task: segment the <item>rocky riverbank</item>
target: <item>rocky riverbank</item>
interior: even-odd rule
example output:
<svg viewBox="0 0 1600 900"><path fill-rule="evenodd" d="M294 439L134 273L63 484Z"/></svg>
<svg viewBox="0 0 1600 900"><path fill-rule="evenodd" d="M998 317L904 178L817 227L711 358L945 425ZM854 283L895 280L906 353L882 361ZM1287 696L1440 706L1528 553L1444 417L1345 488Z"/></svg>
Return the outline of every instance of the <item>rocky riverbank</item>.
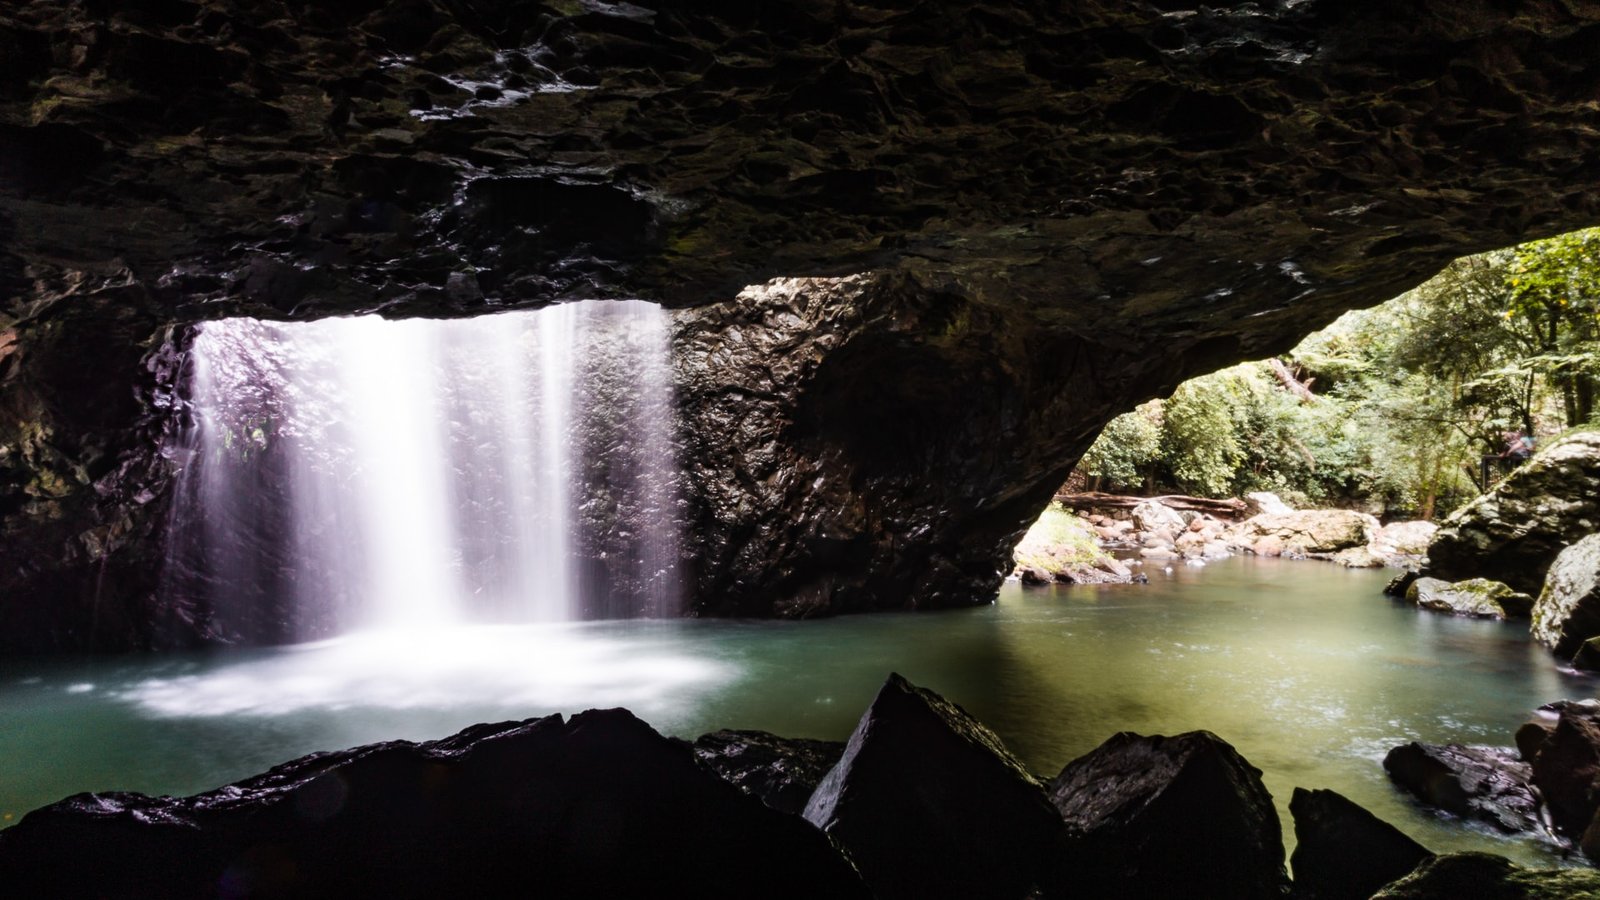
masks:
<svg viewBox="0 0 1600 900"><path fill-rule="evenodd" d="M1470 874L1505 897L1600 896L1600 872L1527 870L1482 853L1438 857L1335 792L1297 789L1291 805L1297 842L1289 880L1278 814L1257 770L1220 737L1201 730L1168 737L1120 733L1044 780L1026 770L997 735L949 700L891 674L846 743L787 739L758 732L716 732L691 743L664 737L623 709L470 727L438 742L397 741L308 756L209 793L179 799L127 793L80 794L30 814L0 835L0 881L18 896L87 897L523 896L586 897L620 896L1250 898L1460 897L1454 886Z"/></svg>

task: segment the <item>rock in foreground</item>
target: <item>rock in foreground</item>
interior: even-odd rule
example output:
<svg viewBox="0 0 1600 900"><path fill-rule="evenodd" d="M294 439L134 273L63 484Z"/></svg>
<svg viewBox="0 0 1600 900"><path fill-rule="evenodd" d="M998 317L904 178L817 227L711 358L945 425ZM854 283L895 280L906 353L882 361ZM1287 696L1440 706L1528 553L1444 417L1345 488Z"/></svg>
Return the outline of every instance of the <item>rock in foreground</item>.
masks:
<svg viewBox="0 0 1600 900"><path fill-rule="evenodd" d="M1539 831L1538 803L1531 786L1531 769L1510 750L1494 747L1412 743L1391 749L1382 763L1393 781L1429 805L1458 816L1485 822L1508 834Z"/></svg>
<svg viewBox="0 0 1600 900"><path fill-rule="evenodd" d="M1410 873L1433 853L1389 824L1335 791L1295 789L1290 805L1298 844L1290 860L1294 875L1294 896L1299 900L1365 900L1382 887Z"/></svg>
<svg viewBox="0 0 1600 900"><path fill-rule="evenodd" d="M1535 638L1550 648L1562 659L1576 661L1588 641L1600 635L1600 534L1591 534L1561 551L1551 565L1533 612L1532 632ZM1582 653L1589 667L1595 668L1592 654Z"/></svg>
<svg viewBox="0 0 1600 900"><path fill-rule="evenodd" d="M1374 895L1373 900L1541 900L1600 900L1600 872L1576 869L1554 870L1533 870L1514 865L1506 858L1482 853L1461 853L1440 856L1424 863L1412 874Z"/></svg>
<svg viewBox="0 0 1600 900"><path fill-rule="evenodd" d="M694 751L696 758L733 784L777 810L796 815L800 814L820 781L842 756L845 746L844 742L785 738L761 731L722 730L703 735L694 741Z"/></svg>
<svg viewBox="0 0 1600 900"><path fill-rule="evenodd" d="M32 813L0 836L0 883L12 897L210 898L215 897L554 897L707 896L867 897L860 879L827 839L797 819L772 811L696 763L687 746L663 737L625 710L611 710L478 727L423 745L399 741L306 757L218 791L180 799L132 794L81 794Z"/></svg>
<svg viewBox="0 0 1600 900"><path fill-rule="evenodd" d="M892 673L850 737L844 756L819 786L805 810L805 818L842 843L879 899L938 897L1021 898L1032 888L1040 861L1061 825L1043 790L989 729L947 700Z"/></svg>
<svg viewBox="0 0 1600 900"><path fill-rule="evenodd" d="M1045 896L1068 898L1182 897L1239 900L1281 898L1287 885L1279 821L1271 798L1255 769L1222 739L1201 730L1170 737L1119 733L1090 753L1068 764L1050 786L1051 798L1066 824L1057 858L1045 886Z"/></svg>

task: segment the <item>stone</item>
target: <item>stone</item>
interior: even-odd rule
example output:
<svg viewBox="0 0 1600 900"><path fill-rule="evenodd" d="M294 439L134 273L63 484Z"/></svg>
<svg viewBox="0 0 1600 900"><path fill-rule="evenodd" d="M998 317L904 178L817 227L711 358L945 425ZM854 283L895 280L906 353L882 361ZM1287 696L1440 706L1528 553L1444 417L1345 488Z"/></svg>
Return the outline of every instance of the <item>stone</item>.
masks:
<svg viewBox="0 0 1600 900"><path fill-rule="evenodd" d="M1552 563L1533 610L1532 632L1535 639L1547 646L1561 659L1573 660L1586 641L1600 635L1600 534L1593 534L1582 538L1560 552Z"/></svg>
<svg viewBox="0 0 1600 900"><path fill-rule="evenodd" d="M1347 548L1339 551L1332 556L1332 561L1348 568L1377 568L1385 566L1387 562L1384 556L1376 552L1369 546Z"/></svg>
<svg viewBox="0 0 1600 900"><path fill-rule="evenodd" d="M1514 742L1523 761L1531 763L1546 740L1554 730L1559 717L1566 712L1600 721L1600 699L1561 700L1541 705L1516 732Z"/></svg>
<svg viewBox="0 0 1600 900"><path fill-rule="evenodd" d="M1412 521L1393 522L1383 526L1374 540L1374 550L1387 557L1420 558L1426 555L1430 544L1439 527L1435 522L1418 520Z"/></svg>
<svg viewBox="0 0 1600 900"><path fill-rule="evenodd" d="M779 737L768 732L743 730L721 730L700 736L693 743L694 754L697 760L737 787L778 811L795 815L801 813L817 785L843 754L844 742Z"/></svg>
<svg viewBox="0 0 1600 900"><path fill-rule="evenodd" d="M1564 548L1600 530L1600 431L1579 431L1551 443L1484 494L1447 518L1429 546L1426 574L1452 581L1478 576L1496 579L1530 594L1539 593L1548 570Z"/></svg>
<svg viewBox="0 0 1600 900"><path fill-rule="evenodd" d="M1294 512L1293 508L1282 500L1276 493L1261 491L1246 493L1243 498L1246 503L1246 508L1252 516L1263 514L1284 514Z"/></svg>
<svg viewBox="0 0 1600 900"><path fill-rule="evenodd" d="M622 709L472 727L453 736L420 744L398 741L306 757L213 792L186 798L154 797L128 793L80 794L30 814L0 834L0 876L13 896L213 897L222 892L243 896L378 897L506 896L512 886L550 896L869 896L857 875L828 839L797 818L768 808L697 763L687 744L665 738Z"/></svg>
<svg viewBox="0 0 1600 900"><path fill-rule="evenodd" d="M1526 618L1530 615L1534 601L1532 597L1501 583L1479 578L1452 583L1432 578L1416 578L1408 587L1405 596L1406 601L1420 609L1470 617L1495 619Z"/></svg>
<svg viewBox="0 0 1600 900"><path fill-rule="evenodd" d="M1420 573L1416 570L1409 569L1395 576L1384 586L1383 593L1388 596L1404 598L1412 584L1420 577Z"/></svg>
<svg viewBox="0 0 1600 900"><path fill-rule="evenodd" d="M1141 558L1154 561L1163 561L1178 558L1179 554L1170 548L1163 546L1157 546L1155 547L1148 547L1140 550L1140 554Z"/></svg>
<svg viewBox="0 0 1600 900"><path fill-rule="evenodd" d="M1555 725L1540 744L1531 762L1532 782L1538 789L1556 832L1571 839L1579 838L1590 825L1600 807L1600 745L1600 717L1593 709L1567 708L1560 711Z"/></svg>
<svg viewBox="0 0 1600 900"><path fill-rule="evenodd" d="M1021 898L1032 888L1047 849L1062 825L1042 788L994 734L957 705L892 673L851 735L842 759L827 773L804 809L804 818L843 845L876 897L885 899L930 897Z"/></svg>
<svg viewBox="0 0 1600 900"><path fill-rule="evenodd" d="M1186 530L1187 525L1180 512L1162 503L1158 500L1150 499L1137 504L1132 510L1131 519L1138 530L1152 533L1163 532L1167 534L1166 540L1171 541L1173 536Z"/></svg>
<svg viewBox="0 0 1600 900"><path fill-rule="evenodd" d="M1092 752L1068 764L1050 784L1050 796L1066 825L1044 892L1045 897L1100 898L1150 897L1281 898L1287 887L1280 827L1273 803L1256 770L1227 743L1209 732L1197 731L1169 737L1118 733Z"/></svg>
<svg viewBox="0 0 1600 900"><path fill-rule="evenodd" d="M1229 541L1228 545L1253 552L1257 556L1272 558L1278 557L1284 554L1285 550L1283 541L1277 537L1268 535L1254 540L1247 544L1240 542Z"/></svg>
<svg viewBox="0 0 1600 900"><path fill-rule="evenodd" d="M1034 586L1040 586L1055 583L1055 574L1039 566L1020 566L1018 570L1019 576L1023 584Z"/></svg>
<svg viewBox="0 0 1600 900"><path fill-rule="evenodd" d="M1414 742L1392 749L1382 763L1392 780L1426 804L1454 815L1487 823L1504 833L1539 833L1538 802L1531 785L1531 768L1508 749L1488 746L1434 745Z"/></svg>
<svg viewBox="0 0 1600 900"><path fill-rule="evenodd" d="M1518 900L1600 900L1600 872L1581 869L1534 870L1518 866L1503 857L1473 852L1441 855L1425 862L1413 873L1373 895L1372 900Z"/></svg>
<svg viewBox="0 0 1600 900"><path fill-rule="evenodd" d="M1257 515L1235 525L1228 533L1228 542L1246 548L1258 546L1264 538L1274 538L1280 542L1283 553L1292 555L1329 554L1352 548L1365 548L1380 529L1376 519L1369 515L1348 510L1305 510L1295 512Z"/></svg>
<svg viewBox="0 0 1600 900"><path fill-rule="evenodd" d="M1384 886L1405 876L1434 854L1399 830L1343 796L1331 790L1308 790L1296 787L1289 806L1294 820L1296 847L1289 863L1294 874L1293 895L1298 900L1366 900Z"/></svg>

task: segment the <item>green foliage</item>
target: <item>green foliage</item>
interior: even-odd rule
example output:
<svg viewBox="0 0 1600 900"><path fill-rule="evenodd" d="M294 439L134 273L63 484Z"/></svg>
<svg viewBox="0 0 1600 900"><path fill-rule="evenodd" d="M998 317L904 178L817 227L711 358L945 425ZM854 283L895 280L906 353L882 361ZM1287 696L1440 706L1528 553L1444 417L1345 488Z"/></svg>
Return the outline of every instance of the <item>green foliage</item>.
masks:
<svg viewBox="0 0 1600 900"><path fill-rule="evenodd" d="M1117 486L1136 488L1154 475L1154 467L1162 456L1162 403L1158 400L1141 405L1133 411L1111 420L1081 461L1078 468L1091 477L1103 480Z"/></svg>

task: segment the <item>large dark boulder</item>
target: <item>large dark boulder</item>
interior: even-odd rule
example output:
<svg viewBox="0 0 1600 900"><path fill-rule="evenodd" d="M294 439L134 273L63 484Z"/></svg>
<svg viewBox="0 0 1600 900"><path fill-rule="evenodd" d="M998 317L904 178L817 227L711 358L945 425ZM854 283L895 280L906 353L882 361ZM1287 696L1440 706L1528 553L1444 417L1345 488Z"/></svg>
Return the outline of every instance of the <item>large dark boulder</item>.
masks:
<svg viewBox="0 0 1600 900"><path fill-rule="evenodd" d="M1516 590L1535 595L1541 591L1547 571L1563 549L1600 529L1600 432L1575 432L1547 446L1486 493L1451 515L1429 545L1425 575L1451 581L1482 577L1504 582Z"/></svg>
<svg viewBox="0 0 1600 900"><path fill-rule="evenodd" d="M1414 742L1391 749L1382 763L1392 780L1426 804L1454 815L1487 823L1506 833L1535 833L1539 831L1538 800L1531 786L1531 771L1528 764L1519 760L1514 752L1500 747L1425 744Z"/></svg>
<svg viewBox="0 0 1600 900"><path fill-rule="evenodd" d="M1534 606L1532 630L1534 637L1564 660L1583 663L1586 668L1600 668L1593 652L1585 652L1587 641L1600 636L1600 532L1586 536L1560 551L1550 566L1541 592Z"/></svg>
<svg viewBox="0 0 1600 900"><path fill-rule="evenodd" d="M1482 853L1458 853L1439 856L1422 864L1414 873L1373 895L1372 900L1549 900L1600 900L1600 872L1578 869L1534 870L1515 865L1503 857Z"/></svg>
<svg viewBox="0 0 1600 900"><path fill-rule="evenodd" d="M1020 898L1029 893L1060 822L1041 786L1005 748L998 737L955 704L892 673L856 727L838 764L824 778L804 811L805 818L839 842L849 854L876 896L884 900L936 897Z"/></svg>
<svg viewBox="0 0 1600 900"><path fill-rule="evenodd" d="M777 810L796 815L801 813L817 786L830 769L837 764L845 749L844 742L785 738L765 732L744 730L721 730L700 736L693 743L696 758L726 780Z"/></svg>
<svg viewBox="0 0 1600 900"><path fill-rule="evenodd" d="M769 809L696 763L687 745L662 737L623 709L477 727L422 745L400 741L305 757L240 783L188 798L86 793L34 812L0 835L0 879L9 896L156 898L448 897L817 896L867 897L857 874L825 837L796 818Z"/></svg>
<svg viewBox="0 0 1600 900"><path fill-rule="evenodd" d="M1299 900L1365 900L1382 887L1405 876L1434 854L1401 831L1335 791L1295 789L1289 805L1295 826L1296 846L1290 860L1293 877L1293 896Z"/></svg>
<svg viewBox="0 0 1600 900"><path fill-rule="evenodd" d="M1068 764L1050 785L1051 799L1066 823L1046 885L1045 896L1067 898L1191 897L1242 900L1281 898L1287 886L1279 818L1259 773L1227 743L1209 732L1197 731L1169 737L1119 733L1088 754Z"/></svg>
<svg viewBox="0 0 1600 900"><path fill-rule="evenodd" d="M1600 718L1592 709L1570 708L1560 712L1555 726L1539 746L1531 762L1532 782L1538 789L1557 833L1576 840L1590 827L1600 806Z"/></svg>

